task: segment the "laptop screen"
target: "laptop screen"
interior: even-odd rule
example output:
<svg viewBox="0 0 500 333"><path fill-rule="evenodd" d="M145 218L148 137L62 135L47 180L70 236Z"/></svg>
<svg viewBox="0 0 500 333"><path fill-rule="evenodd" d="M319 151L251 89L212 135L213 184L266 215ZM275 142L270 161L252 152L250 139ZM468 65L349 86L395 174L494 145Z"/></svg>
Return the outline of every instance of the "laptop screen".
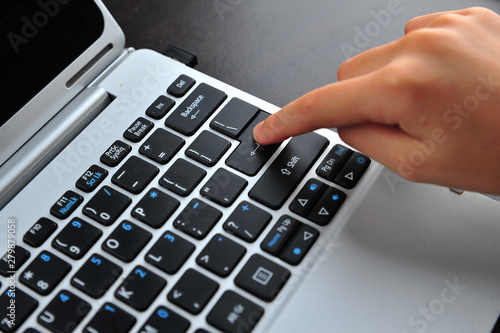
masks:
<svg viewBox="0 0 500 333"><path fill-rule="evenodd" d="M2 96L2 107L0 113L0 127L80 55L101 36L105 24L100 10L92 0L17 0L3 3L0 18L0 26L2 38L0 50L1 76Z"/></svg>

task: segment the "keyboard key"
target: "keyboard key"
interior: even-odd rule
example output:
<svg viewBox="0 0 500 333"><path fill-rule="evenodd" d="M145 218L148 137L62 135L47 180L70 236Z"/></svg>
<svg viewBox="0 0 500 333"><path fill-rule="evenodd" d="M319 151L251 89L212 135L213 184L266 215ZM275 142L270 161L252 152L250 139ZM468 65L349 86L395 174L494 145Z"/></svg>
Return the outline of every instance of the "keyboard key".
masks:
<svg viewBox="0 0 500 333"><path fill-rule="evenodd" d="M312 132L292 138L283 150L250 191L249 196L259 202L273 209L277 209L282 206L285 201L329 143L327 139L315 133Z"/></svg>
<svg viewBox="0 0 500 333"><path fill-rule="evenodd" d="M42 251L28 266L24 271L19 278L20 281L41 295L48 295L68 273L71 269L71 265L48 251Z"/></svg>
<svg viewBox="0 0 500 333"><path fill-rule="evenodd" d="M131 262L150 240L152 236L150 232L137 226L133 223L126 220L119 224L102 245L102 248L107 252L125 262Z"/></svg>
<svg viewBox="0 0 500 333"><path fill-rule="evenodd" d="M283 215L273 227L269 234L265 238L261 244L261 248L265 251L275 256L277 256L286 243L291 237L296 229L301 223L295 219L287 215Z"/></svg>
<svg viewBox="0 0 500 333"><path fill-rule="evenodd" d="M368 167L371 161L368 157L364 155L357 152L354 152L349 158L337 175L334 180L335 183L343 187L348 189L352 189L357 183Z"/></svg>
<svg viewBox="0 0 500 333"><path fill-rule="evenodd" d="M190 325L189 321L175 312L163 306L159 306L148 319L139 332L160 332L177 333L181 333L186 332Z"/></svg>
<svg viewBox="0 0 500 333"><path fill-rule="evenodd" d="M345 163L348 157L352 154L352 150L340 144L336 144L328 153L317 169L316 172L318 175L331 181L333 181L335 177L340 169Z"/></svg>
<svg viewBox="0 0 500 333"><path fill-rule="evenodd" d="M185 142L185 140L178 136L174 134L163 129L159 128L144 142L139 149L139 153L161 164L165 164L169 162L176 153L181 149Z"/></svg>
<svg viewBox="0 0 500 333"><path fill-rule="evenodd" d="M170 98L164 95L161 95L150 105L146 111L146 115L155 119L160 119L164 117L167 113L175 104L175 102Z"/></svg>
<svg viewBox="0 0 500 333"><path fill-rule="evenodd" d="M244 101L238 98L232 98L217 115L210 124L210 127L230 137L235 139L239 136L249 123L255 116L259 110L259 108Z"/></svg>
<svg viewBox="0 0 500 333"><path fill-rule="evenodd" d="M156 267L169 274L175 274L186 261L195 249L194 245L188 241L174 233L167 231L162 235L148 252L145 258L146 261Z"/></svg>
<svg viewBox="0 0 500 333"><path fill-rule="evenodd" d="M216 109L220 106L227 96L225 93L202 82L173 112L166 120L165 125L176 130L181 133L189 136L193 135Z"/></svg>
<svg viewBox="0 0 500 333"><path fill-rule="evenodd" d="M271 301L274 299L285 284L290 276L290 272L285 268L271 261L260 255L255 254L249 260L235 279L235 284L245 290L266 301Z"/></svg>
<svg viewBox="0 0 500 333"><path fill-rule="evenodd" d="M38 316L37 319L38 323L47 328L53 332L72 332L74 329L83 319L87 315L91 308L90 304L75 295L67 290L61 290L52 300Z"/></svg>
<svg viewBox="0 0 500 333"><path fill-rule="evenodd" d="M193 86L195 84L195 80L192 78L186 75L182 74L167 88L167 93L168 93L173 96L177 97L181 97L185 95Z"/></svg>
<svg viewBox="0 0 500 333"><path fill-rule="evenodd" d="M100 161L104 164L111 167L117 166L128 154L132 150L131 146L117 139L100 157Z"/></svg>
<svg viewBox="0 0 500 333"><path fill-rule="evenodd" d="M196 260L197 264L222 277L228 276L239 262L246 252L245 248L227 237L220 234L216 234L198 256Z"/></svg>
<svg viewBox="0 0 500 333"><path fill-rule="evenodd" d="M318 238L320 233L315 229L305 224L301 224L298 229L280 254L279 258L293 265L298 265Z"/></svg>
<svg viewBox="0 0 500 333"><path fill-rule="evenodd" d="M92 165L77 181L75 185L77 188L85 192L89 193L96 189L107 176L109 171L97 165Z"/></svg>
<svg viewBox="0 0 500 333"><path fill-rule="evenodd" d="M212 176L202 188L200 192L203 196L223 206L228 207L232 204L247 185L248 183L245 179L223 168L219 168Z"/></svg>
<svg viewBox="0 0 500 333"><path fill-rule="evenodd" d="M296 196L291 203L289 207L291 211L301 216L306 216L319 199L326 189L327 185L323 183L316 179L312 178L306 182L306 183Z"/></svg>
<svg viewBox="0 0 500 333"><path fill-rule="evenodd" d="M217 283L204 275L192 269L188 269L172 289L167 296L168 300L184 309L185 310L193 314L197 314L201 312L211 298L215 293L219 287Z"/></svg>
<svg viewBox="0 0 500 333"><path fill-rule="evenodd" d="M17 244L14 248L9 248L5 254L0 261L0 274L6 277L10 277L12 273L15 275L17 270L28 260L30 256L30 252Z"/></svg>
<svg viewBox="0 0 500 333"><path fill-rule="evenodd" d="M78 218L74 218L71 222L67 224L64 228L52 241L52 246L73 259L81 259L87 252L102 235L102 231L88 223Z"/></svg>
<svg viewBox="0 0 500 333"><path fill-rule="evenodd" d="M174 227L197 239L202 239L206 236L221 217L222 213L217 209L197 199L192 199L175 220L173 223Z"/></svg>
<svg viewBox="0 0 500 333"><path fill-rule="evenodd" d="M136 266L123 282L120 285L115 292L115 296L119 299L137 310L142 311L146 310L147 308L166 285L166 281L154 273L142 266Z"/></svg>
<svg viewBox="0 0 500 333"><path fill-rule="evenodd" d="M48 218L42 217L31 227L29 231L24 234L23 241L33 247L38 247L42 245L45 241L57 228L57 224Z"/></svg>
<svg viewBox="0 0 500 333"><path fill-rule="evenodd" d="M71 279L71 284L78 289L84 292L94 298L99 298L103 295L122 273L122 268L99 254L92 255Z"/></svg>
<svg viewBox="0 0 500 333"><path fill-rule="evenodd" d="M159 184L163 187L172 191L173 192L182 196L188 196L206 175L206 171L199 167L179 157L172 165L162 177L159 181Z"/></svg>
<svg viewBox="0 0 500 333"><path fill-rule="evenodd" d="M225 230L248 242L254 242L263 230L268 224L272 217L271 214L252 204L247 201L242 201L228 218L223 226L224 230Z"/></svg>
<svg viewBox="0 0 500 333"><path fill-rule="evenodd" d="M115 222L116 220L131 203L131 199L127 196L119 192L108 186L103 186L93 197L82 210L84 215L85 215L106 226L108 226Z"/></svg>
<svg viewBox="0 0 500 333"><path fill-rule="evenodd" d="M209 324L224 332L231 333L250 333L264 314L264 309L258 305L233 291L227 290L222 296L208 315L206 319Z"/></svg>
<svg viewBox="0 0 500 333"><path fill-rule="evenodd" d="M185 155L205 165L210 166L214 166L231 146L230 142L211 132L204 130L200 134L187 149Z"/></svg>
<svg viewBox="0 0 500 333"><path fill-rule="evenodd" d="M134 208L132 211L132 216L141 221L154 228L159 228L163 226L167 220L179 206L179 201L171 196L155 188L151 188Z"/></svg>
<svg viewBox="0 0 500 333"><path fill-rule="evenodd" d="M155 166L135 156L129 158L115 174L112 178L112 182L117 185L134 194L142 192L145 188L159 172L159 169Z"/></svg>
<svg viewBox="0 0 500 333"><path fill-rule="evenodd" d="M100 309L94 316L87 325L82 332L89 333L103 333L107 332L120 333L125 333L129 332L136 321L135 317L134 317L122 309L111 303L107 302Z"/></svg>
<svg viewBox="0 0 500 333"><path fill-rule="evenodd" d="M83 197L77 193L73 191L68 191L63 194L50 209L50 213L54 216L60 219L64 219L70 216L78 207L83 201Z"/></svg>
<svg viewBox="0 0 500 333"><path fill-rule="evenodd" d="M329 187L308 214L307 218L316 223L323 226L327 225L331 220L342 204L346 198L346 194L338 189L331 187Z"/></svg>
<svg viewBox="0 0 500 333"><path fill-rule="evenodd" d="M265 164L271 157L279 147L281 143L263 146L255 142L253 138L253 128L261 121L265 120L270 115L265 112L259 112L257 116L241 135L238 139L241 141L237 148L233 152L226 161L227 165L247 175L252 176L256 175Z"/></svg>
<svg viewBox="0 0 500 333"><path fill-rule="evenodd" d="M15 332L28 318L35 310L38 305L38 301L33 298L16 286L15 292L9 289L9 288L0 295L0 331L8 333ZM15 317L11 317L11 310L14 309Z"/></svg>
<svg viewBox="0 0 500 333"><path fill-rule="evenodd" d="M140 142L149 132L154 126L152 122L140 116L135 122L131 124L123 134L123 137L128 140L134 142Z"/></svg>

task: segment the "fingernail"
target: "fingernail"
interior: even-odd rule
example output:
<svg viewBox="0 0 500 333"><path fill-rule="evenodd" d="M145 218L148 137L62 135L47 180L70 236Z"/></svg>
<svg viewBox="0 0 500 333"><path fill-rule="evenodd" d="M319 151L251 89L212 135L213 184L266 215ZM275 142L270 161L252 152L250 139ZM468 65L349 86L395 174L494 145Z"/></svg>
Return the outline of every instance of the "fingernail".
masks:
<svg viewBox="0 0 500 333"><path fill-rule="evenodd" d="M254 128L253 131L253 136L255 141L260 143L261 136L262 130L263 122L259 122Z"/></svg>

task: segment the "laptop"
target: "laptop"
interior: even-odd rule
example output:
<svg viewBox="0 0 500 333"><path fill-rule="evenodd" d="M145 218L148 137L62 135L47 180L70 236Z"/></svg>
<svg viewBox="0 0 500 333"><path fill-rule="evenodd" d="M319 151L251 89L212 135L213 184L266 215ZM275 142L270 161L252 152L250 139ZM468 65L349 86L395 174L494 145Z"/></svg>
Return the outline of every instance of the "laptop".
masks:
<svg viewBox="0 0 500 333"><path fill-rule="evenodd" d="M342 142L334 131L325 129L299 136L269 147L254 143L251 133L253 126L279 108L154 51L127 49L121 29L100 1L41 0L4 5L2 20L3 104L0 133L0 244L3 257L0 263L0 331L5 332L392 332L492 332L500 312L500 230L498 202L479 194L408 182Z"/></svg>

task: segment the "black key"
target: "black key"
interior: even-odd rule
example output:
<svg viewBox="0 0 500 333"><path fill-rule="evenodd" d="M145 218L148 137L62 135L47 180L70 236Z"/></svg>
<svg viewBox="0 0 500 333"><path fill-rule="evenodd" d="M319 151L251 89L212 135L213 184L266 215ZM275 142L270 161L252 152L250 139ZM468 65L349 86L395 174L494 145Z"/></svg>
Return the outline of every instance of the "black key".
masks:
<svg viewBox="0 0 500 333"><path fill-rule="evenodd" d="M103 295L122 273L122 268L99 254L92 255L71 279L71 284L75 287L94 298L99 298Z"/></svg>
<svg viewBox="0 0 500 333"><path fill-rule="evenodd" d="M243 200L228 218L223 226L225 230L248 242L254 242L272 218L271 214L252 204Z"/></svg>
<svg viewBox="0 0 500 333"><path fill-rule="evenodd" d="M188 269L172 289L167 296L168 300L184 309L192 314L196 314L200 313L220 286L217 283L204 275L192 269Z"/></svg>
<svg viewBox="0 0 500 333"><path fill-rule="evenodd" d="M176 160L159 181L159 184L163 187L172 191L182 196L188 196L206 175L206 171L199 167L181 158Z"/></svg>
<svg viewBox="0 0 500 333"><path fill-rule="evenodd" d="M173 223L174 227L197 239L203 239L210 231L223 214L219 210L197 199L192 199L175 220Z"/></svg>
<svg viewBox="0 0 500 333"><path fill-rule="evenodd" d="M123 282L120 285L115 292L116 297L137 310L144 311L153 301L160 292L166 286L166 281L151 271L142 266L136 266Z"/></svg>
<svg viewBox="0 0 500 333"><path fill-rule="evenodd" d="M224 332L231 333L250 333L264 314L264 309L253 302L230 290L227 290L222 296L207 316L207 322L213 326Z"/></svg>
<svg viewBox="0 0 500 333"><path fill-rule="evenodd" d="M132 211L132 216L154 228L160 228L180 205L179 201L171 196L155 188L151 188L134 208Z"/></svg>
<svg viewBox="0 0 500 333"><path fill-rule="evenodd" d="M293 234L296 229L301 223L287 215L283 215L278 221L273 228L265 238L261 244L261 248L265 251L273 255L277 256L280 252L283 247Z"/></svg>
<svg viewBox="0 0 500 333"><path fill-rule="evenodd" d="M96 189L107 176L109 171L97 165L92 165L77 181L75 185L77 188L85 192L89 193Z"/></svg>
<svg viewBox="0 0 500 333"><path fill-rule="evenodd" d="M326 184L323 183L316 179L312 178L313 179L308 180L304 186L293 200L289 207L291 211L301 216L305 217L316 203L327 188Z"/></svg>
<svg viewBox="0 0 500 333"><path fill-rule="evenodd" d="M141 192L152 180L158 173L159 169L155 166L135 156L129 158L115 174L112 178L112 182L132 193L137 194Z"/></svg>
<svg viewBox="0 0 500 333"><path fill-rule="evenodd" d="M30 256L30 252L20 246L17 245L11 248L9 247L7 251L0 261L0 274L6 277L11 277L11 275L16 275L16 271L28 260Z"/></svg>
<svg viewBox="0 0 500 333"><path fill-rule="evenodd" d="M82 210L85 215L106 226L108 226L115 222L116 220L131 203L131 199L127 196L119 192L108 186L103 186L93 197Z"/></svg>
<svg viewBox="0 0 500 333"><path fill-rule="evenodd" d="M263 146L255 142L253 138L253 128L260 122L266 119L270 115L265 112L259 112L257 116L242 134L239 138L241 142L231 155L230 155L226 161L227 165L249 176L254 176L264 165L279 147L281 143Z"/></svg>
<svg viewBox="0 0 500 333"><path fill-rule="evenodd" d="M316 172L318 175L331 181L333 181L335 177L340 169L346 162L348 157L352 154L352 150L340 144L336 144L328 153L317 169Z"/></svg>
<svg viewBox="0 0 500 333"><path fill-rule="evenodd" d="M337 175L334 180L335 183L343 187L348 189L352 189L357 183L368 167L371 161L368 157L364 155L357 152L354 152L349 158L346 163L342 168Z"/></svg>
<svg viewBox="0 0 500 333"><path fill-rule="evenodd" d="M169 162L176 153L181 149L185 142L185 140L178 136L172 133L160 128L155 131L141 146L139 149L139 153L161 164L165 164Z"/></svg>
<svg viewBox="0 0 500 333"><path fill-rule="evenodd" d="M133 223L126 220L119 225L118 225L112 233L108 237L104 243L103 241L102 247L105 251L125 262L131 262L150 240L152 236L150 232L137 226Z"/></svg>
<svg viewBox="0 0 500 333"><path fill-rule="evenodd" d="M290 277L290 272L285 268L271 261L260 255L255 254L249 260L235 279L235 284L245 290L266 301L271 301L274 299Z"/></svg>
<svg viewBox="0 0 500 333"><path fill-rule="evenodd" d="M133 142L140 142L149 132L154 126L154 124L150 121L142 117L139 117L135 122L131 124L123 134L123 137Z"/></svg>
<svg viewBox="0 0 500 333"><path fill-rule="evenodd" d="M319 236L319 232L315 229L305 224L301 224L281 253L279 257L290 264L294 265L298 265L313 245Z"/></svg>
<svg viewBox="0 0 500 333"><path fill-rule="evenodd" d="M249 196L259 202L273 209L278 209L289 196L328 144L328 140L320 135L311 132L292 138L283 150L250 191Z"/></svg>
<svg viewBox="0 0 500 333"><path fill-rule="evenodd" d="M165 272L169 274L175 274L186 261L195 249L194 245L188 241L174 233L167 231L162 235L146 255L145 260L149 263Z"/></svg>
<svg viewBox="0 0 500 333"><path fill-rule="evenodd" d="M87 315L91 308L90 304L80 298L67 290L61 290L52 300L38 316L37 319L38 323L47 328L53 332L72 332L74 329L83 319Z"/></svg>
<svg viewBox="0 0 500 333"><path fill-rule="evenodd" d="M52 246L73 259L81 259L93 245L98 240L102 234L101 230L78 218L74 218L71 222L67 224L63 230L53 239Z"/></svg>
<svg viewBox="0 0 500 333"><path fill-rule="evenodd" d="M210 127L232 138L237 138L255 116L259 110L259 108L244 101L238 98L232 98L210 123Z"/></svg>
<svg viewBox="0 0 500 333"><path fill-rule="evenodd" d="M195 83L194 79L186 75L182 74L167 88L167 92L171 95L176 97L180 97L184 96L187 92L187 91L191 89Z"/></svg>
<svg viewBox="0 0 500 333"><path fill-rule="evenodd" d="M15 290L8 289L0 295L0 331L8 333L15 332L28 318L35 310L38 305L38 301L33 298L16 286Z"/></svg>
<svg viewBox="0 0 500 333"><path fill-rule="evenodd" d="M146 111L146 115L155 119L160 119L164 117L167 113L175 104L175 102L170 98L164 95L161 95L150 105Z"/></svg>
<svg viewBox="0 0 500 333"><path fill-rule="evenodd" d="M58 257L47 251L42 251L27 267L19 278L20 281L41 295L48 295L67 274L71 270L71 265Z"/></svg>
<svg viewBox="0 0 500 333"><path fill-rule="evenodd" d="M202 251L197 258L196 261L199 265L220 276L225 277L230 274L246 252L246 249L242 246L228 238L220 234L216 234Z"/></svg>
<svg viewBox="0 0 500 333"><path fill-rule="evenodd" d="M187 149L185 153L187 156L205 165L210 166L214 166L231 146L230 142L211 132L206 130L201 132L198 136L193 142Z"/></svg>
<svg viewBox="0 0 500 333"><path fill-rule="evenodd" d="M135 317L126 312L122 309L111 303L108 302L103 305L90 321L84 329L83 332L88 333L104 333L108 332L119 333L125 333L129 332L136 321Z"/></svg>
<svg viewBox="0 0 500 333"><path fill-rule="evenodd" d="M327 225L331 220L337 211L345 200L346 196L343 192L333 187L329 187L313 208L311 210L307 216L307 218L316 223L323 226Z"/></svg>
<svg viewBox="0 0 500 333"><path fill-rule="evenodd" d="M51 220L47 218L42 217L31 227L29 231L24 234L23 241L33 247L38 247L43 244L48 237L57 229L57 224Z"/></svg>
<svg viewBox="0 0 500 333"><path fill-rule="evenodd" d="M148 319L139 332L159 332L178 333L182 333L186 332L190 325L189 321L175 312L163 306L159 306Z"/></svg>
<svg viewBox="0 0 500 333"><path fill-rule="evenodd" d="M111 167L117 166L128 154L132 150L131 146L117 139L100 157L100 161L104 164Z"/></svg>
<svg viewBox="0 0 500 333"><path fill-rule="evenodd" d="M226 98L226 94L223 92L206 84L201 83L173 112L166 120L165 125L176 130L181 133L190 136L194 134Z"/></svg>
<svg viewBox="0 0 500 333"><path fill-rule="evenodd" d="M64 219L71 215L78 207L83 201L83 197L77 193L73 191L66 191L65 194L61 196L51 208L50 213L54 216L60 219Z"/></svg>
<svg viewBox="0 0 500 333"><path fill-rule="evenodd" d="M223 206L228 207L232 204L247 185L248 183L245 179L223 168L219 168L212 176L202 188L200 192L203 196Z"/></svg>

